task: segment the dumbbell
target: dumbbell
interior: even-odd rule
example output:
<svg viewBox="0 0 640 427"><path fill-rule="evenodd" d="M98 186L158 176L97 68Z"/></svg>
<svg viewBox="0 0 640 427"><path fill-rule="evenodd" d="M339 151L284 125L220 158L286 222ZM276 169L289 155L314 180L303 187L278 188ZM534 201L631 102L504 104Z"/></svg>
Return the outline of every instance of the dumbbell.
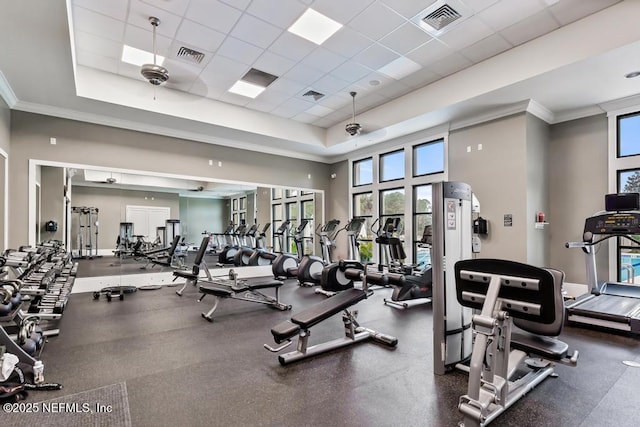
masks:
<svg viewBox="0 0 640 427"><path fill-rule="evenodd" d="M22 285L22 282L16 279L17 280L8 280L0 282L0 286L8 290L11 294L10 302L12 303L14 307L18 306L21 302L21 298L20 289Z"/></svg>
<svg viewBox="0 0 640 427"><path fill-rule="evenodd" d="M0 317L6 316L11 312L13 308L13 304L11 302L11 292L6 289L2 287L0 290Z"/></svg>

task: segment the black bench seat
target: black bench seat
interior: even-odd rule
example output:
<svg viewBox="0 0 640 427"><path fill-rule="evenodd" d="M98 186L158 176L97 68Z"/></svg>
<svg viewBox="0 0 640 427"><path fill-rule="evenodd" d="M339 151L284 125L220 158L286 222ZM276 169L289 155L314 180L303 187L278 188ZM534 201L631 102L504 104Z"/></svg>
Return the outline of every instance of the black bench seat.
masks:
<svg viewBox="0 0 640 427"><path fill-rule="evenodd" d="M199 292L206 294L210 294L222 297L229 297L235 293L265 289L278 288L282 286L285 282L271 279L270 280L260 279L253 280L249 279L245 279L235 285L230 281L221 280L220 283L205 281L201 281L199 284Z"/></svg>
<svg viewBox="0 0 640 427"><path fill-rule="evenodd" d="M194 273L191 271L177 270L172 273L176 277L180 277L186 279L194 280L198 279L199 274L198 273Z"/></svg>
<svg viewBox="0 0 640 427"><path fill-rule="evenodd" d="M362 300L367 298L366 292L360 289L351 288L347 290L343 291L292 316L290 321L286 321L282 322L271 329L274 340L278 343L285 341L298 333L300 329L308 329L318 323L338 313Z"/></svg>
<svg viewBox="0 0 640 427"><path fill-rule="evenodd" d="M527 353L534 354L548 360L556 361L560 361L567 356L568 348L567 344L554 338L530 333L523 331L514 332L511 334L511 348L517 349Z"/></svg>

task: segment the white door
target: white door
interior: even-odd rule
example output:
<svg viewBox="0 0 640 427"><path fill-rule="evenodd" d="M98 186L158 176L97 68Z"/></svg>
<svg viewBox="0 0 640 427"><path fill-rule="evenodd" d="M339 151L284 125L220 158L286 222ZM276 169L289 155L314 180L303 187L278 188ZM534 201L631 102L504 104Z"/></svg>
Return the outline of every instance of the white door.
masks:
<svg viewBox="0 0 640 427"><path fill-rule="evenodd" d="M152 241L156 239L156 228L165 226L165 221L170 218L170 207L140 206L136 206L126 205L126 221L133 223L133 235L143 235L146 239Z"/></svg>

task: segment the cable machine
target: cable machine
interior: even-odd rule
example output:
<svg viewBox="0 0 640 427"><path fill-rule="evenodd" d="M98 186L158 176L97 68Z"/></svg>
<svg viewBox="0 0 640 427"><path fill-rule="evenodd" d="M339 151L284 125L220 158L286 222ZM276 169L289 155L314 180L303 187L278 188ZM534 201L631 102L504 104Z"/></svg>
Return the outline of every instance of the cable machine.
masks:
<svg viewBox="0 0 640 427"><path fill-rule="evenodd" d="M71 209L72 215L76 215L78 227L78 232L76 236L76 243L78 254L78 258L87 258L91 259L98 256L99 215L99 209L95 207L72 207Z"/></svg>

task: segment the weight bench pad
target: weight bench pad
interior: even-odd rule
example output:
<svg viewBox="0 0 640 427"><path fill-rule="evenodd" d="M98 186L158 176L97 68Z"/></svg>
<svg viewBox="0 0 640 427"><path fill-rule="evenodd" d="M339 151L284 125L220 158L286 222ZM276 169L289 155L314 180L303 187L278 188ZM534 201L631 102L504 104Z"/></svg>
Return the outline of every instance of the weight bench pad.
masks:
<svg viewBox="0 0 640 427"><path fill-rule="evenodd" d="M201 293L213 295L220 297L231 297L235 292L231 289L220 287L211 284L203 285L202 284L199 286L199 290Z"/></svg>
<svg viewBox="0 0 640 427"><path fill-rule="evenodd" d="M195 274L191 272L178 270L173 272L174 276L192 280L196 280L198 278L198 274Z"/></svg>
<svg viewBox="0 0 640 427"><path fill-rule="evenodd" d="M513 332L511 338L511 347L525 352L529 354L531 353L548 360L557 361L561 360L566 357L568 350L568 345L565 343L554 338L522 332Z"/></svg>
<svg viewBox="0 0 640 427"><path fill-rule="evenodd" d="M277 288L281 287L284 283L283 281L273 280L246 282L238 283L233 289L237 292L241 292L249 290L255 290L271 288Z"/></svg>
<svg viewBox="0 0 640 427"><path fill-rule="evenodd" d="M299 326L303 329L307 329L320 322L334 315L366 298L367 293L360 289L351 288L347 290L343 291L292 316L291 321Z"/></svg>
<svg viewBox="0 0 640 427"><path fill-rule="evenodd" d="M293 323L288 320L285 320L272 328L271 332L274 338L274 341L279 344L287 340L295 335L300 331L300 327Z"/></svg>

